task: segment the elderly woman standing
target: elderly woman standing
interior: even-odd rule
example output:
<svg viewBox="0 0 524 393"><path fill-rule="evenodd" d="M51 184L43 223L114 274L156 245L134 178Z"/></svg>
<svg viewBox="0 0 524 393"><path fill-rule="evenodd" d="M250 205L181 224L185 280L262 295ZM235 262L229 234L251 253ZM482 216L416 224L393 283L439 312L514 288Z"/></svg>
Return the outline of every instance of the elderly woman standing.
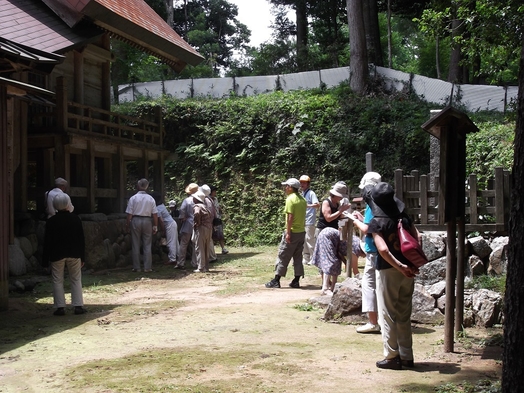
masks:
<svg viewBox="0 0 524 393"><path fill-rule="evenodd" d="M71 284L71 298L74 309L74 314L82 314L87 311L83 308L83 301L81 268L85 259L85 241L82 223L79 217L68 211L71 201L69 196L64 193L58 193L53 200L53 206L57 213L50 217L46 224L42 261L42 265L47 267L51 263L51 268L53 283L53 290L54 306L57 308L53 315L60 316L65 315L64 271L65 266L67 266L69 277Z"/></svg>
<svg viewBox="0 0 524 393"><path fill-rule="evenodd" d="M318 240L319 233L325 228L330 227L338 230L338 220L342 218L342 213L349 209L351 205L341 205L340 202L344 197L344 193L347 189L341 183L336 183L329 192L330 196L322 201L320 215L318 220L316 234Z"/></svg>
<svg viewBox="0 0 524 393"><path fill-rule="evenodd" d="M403 255L400 250L397 229L398 220L402 219L404 227L409 229L414 238L420 240L419 233L412 221L404 212L404 203L395 197L393 187L387 183L380 182L370 191L374 203L372 207L374 216L368 227L368 233L372 234L379 255L376 262L377 278L377 298L379 313L379 322L382 327L382 335L385 359L375 362L378 368L386 369L401 370L402 366L409 367L414 367L412 344L412 335L410 318L412 310L412 298L414 290L414 278L418 271Z"/></svg>

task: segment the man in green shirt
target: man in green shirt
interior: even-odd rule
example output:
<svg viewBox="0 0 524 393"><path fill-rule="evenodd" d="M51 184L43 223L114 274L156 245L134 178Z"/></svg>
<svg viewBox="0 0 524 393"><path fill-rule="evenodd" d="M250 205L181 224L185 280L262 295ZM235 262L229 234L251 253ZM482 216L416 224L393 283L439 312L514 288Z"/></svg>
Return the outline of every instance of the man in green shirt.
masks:
<svg viewBox="0 0 524 393"><path fill-rule="evenodd" d="M288 266L291 259L293 257L294 277L289 286L293 288L300 288L299 279L304 276L304 268L302 262L302 254L305 237L305 222L307 203L303 196L299 194L300 186L300 181L294 178L291 178L281 184L285 186L285 191L287 195L285 206L286 227L282 237L275 266L275 277L264 285L268 288L280 288L280 278L286 276Z"/></svg>

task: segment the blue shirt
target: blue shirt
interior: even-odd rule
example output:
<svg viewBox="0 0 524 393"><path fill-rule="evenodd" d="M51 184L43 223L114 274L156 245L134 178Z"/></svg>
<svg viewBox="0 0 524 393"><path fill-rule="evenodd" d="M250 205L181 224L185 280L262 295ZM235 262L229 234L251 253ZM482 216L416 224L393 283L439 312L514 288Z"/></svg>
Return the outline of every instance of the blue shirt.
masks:
<svg viewBox="0 0 524 393"><path fill-rule="evenodd" d="M365 236L364 240L365 244L364 251L367 253L376 253L377 251L372 235L369 233ZM367 205L366 208L364 216L364 224L369 225L373 218L372 210L371 209L369 205Z"/></svg>
<svg viewBox="0 0 524 393"><path fill-rule="evenodd" d="M316 224L316 220L317 208L311 207L307 207L306 212L306 218L305 225L308 226L313 226ZM307 204L318 204L319 202L316 195L311 189L307 189L303 194L303 196L306 200Z"/></svg>

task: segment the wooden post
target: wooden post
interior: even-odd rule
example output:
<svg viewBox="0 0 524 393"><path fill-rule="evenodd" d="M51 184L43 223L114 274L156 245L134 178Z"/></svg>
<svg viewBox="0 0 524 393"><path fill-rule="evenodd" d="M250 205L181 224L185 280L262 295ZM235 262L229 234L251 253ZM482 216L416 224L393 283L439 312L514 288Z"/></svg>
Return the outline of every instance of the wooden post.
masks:
<svg viewBox="0 0 524 393"><path fill-rule="evenodd" d="M347 250L346 255L347 259L346 266L346 277L351 277L352 275L351 263L352 259L352 247L353 229L353 225L352 221L348 219L347 223L345 225L344 232L347 243Z"/></svg>
<svg viewBox="0 0 524 393"><path fill-rule="evenodd" d="M444 352L453 352L454 348L454 316L455 294L456 261L456 235L455 231L456 225L456 220L452 219L447 224L446 275L446 302L445 306L444 347Z"/></svg>
<svg viewBox="0 0 524 393"><path fill-rule="evenodd" d="M470 211L469 209L470 215L470 224L478 224L478 204L477 197L478 199L477 186L477 178L475 174L471 174L469 177L469 193Z"/></svg>
<svg viewBox="0 0 524 393"><path fill-rule="evenodd" d="M87 204L89 213L95 213L96 209L95 188L95 157L94 150L93 141L88 139L86 152L87 176L88 181L87 188Z"/></svg>
<svg viewBox="0 0 524 393"><path fill-rule="evenodd" d="M495 170L495 212L496 224L504 225L504 171L502 167L496 167Z"/></svg>
<svg viewBox="0 0 524 393"><path fill-rule="evenodd" d="M8 170L8 133L7 108L8 104L7 95L7 87L0 84L0 195L4 195L0 200L0 311L8 311L8 299L9 287L8 283L9 275L8 251L9 239L9 218L10 214L9 205L10 196L8 184L9 177Z"/></svg>
<svg viewBox="0 0 524 393"><path fill-rule="evenodd" d="M370 152L366 153L366 172L374 171L373 170L374 166L374 154Z"/></svg>
<svg viewBox="0 0 524 393"><path fill-rule="evenodd" d="M20 195L19 207L22 212L27 212L28 188L28 137L27 133L28 113L28 106L26 102L21 102L20 105L20 173L19 185Z"/></svg>
<svg viewBox="0 0 524 393"><path fill-rule="evenodd" d="M57 78L56 97L56 113L57 129L58 133L65 133L68 125L68 120L67 122L68 114L68 110L67 89L66 82L63 76Z"/></svg>
<svg viewBox="0 0 524 393"><path fill-rule="evenodd" d="M463 216L457 220L458 230L457 258L456 285L455 319L455 332L459 332L463 331L464 307L464 289L465 255L465 220Z"/></svg>

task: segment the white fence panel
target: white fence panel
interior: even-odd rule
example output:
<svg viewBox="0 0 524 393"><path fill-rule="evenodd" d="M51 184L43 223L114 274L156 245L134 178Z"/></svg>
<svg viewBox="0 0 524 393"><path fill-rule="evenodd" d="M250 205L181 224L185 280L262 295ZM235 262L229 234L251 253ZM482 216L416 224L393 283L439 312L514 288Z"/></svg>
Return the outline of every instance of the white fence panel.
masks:
<svg viewBox="0 0 524 393"><path fill-rule="evenodd" d="M150 82L119 86L119 102L132 101L139 95L154 98L160 97L164 93L180 99L199 97L225 98L233 93L242 96L250 96L274 91L277 87L277 80L284 91L319 88L323 82L329 88L334 87L349 79L349 66L324 70L282 75L240 77L236 78L207 78L187 80L176 80L161 82ZM382 77L388 89L401 91L410 84L415 93L429 102L439 105L448 105L453 92L453 103L461 102L468 110L492 110L503 111L506 105L517 99L518 86L511 86L506 89L498 86L476 85L456 85L440 80L417 75L411 75L407 73L382 67L375 67L371 72L371 77Z"/></svg>
<svg viewBox="0 0 524 393"><path fill-rule="evenodd" d="M349 80L350 72L349 67L340 67L338 68L334 68L330 69L322 70L320 76L322 84L323 83L329 88L335 87L345 80Z"/></svg>
<svg viewBox="0 0 524 393"><path fill-rule="evenodd" d="M186 99L191 97L192 80L184 79L179 80L173 80L165 81L164 84L165 94L178 99Z"/></svg>
<svg viewBox="0 0 524 393"><path fill-rule="evenodd" d="M320 87L320 75L319 71L311 71L307 72L304 72L292 74L280 75L280 81L283 91L287 91L318 88Z"/></svg>
<svg viewBox="0 0 524 393"><path fill-rule="evenodd" d="M275 90L277 77L276 74L272 76L257 76L239 77L235 78L236 84L237 84L236 89L237 94L241 96L251 96L271 92Z"/></svg>

